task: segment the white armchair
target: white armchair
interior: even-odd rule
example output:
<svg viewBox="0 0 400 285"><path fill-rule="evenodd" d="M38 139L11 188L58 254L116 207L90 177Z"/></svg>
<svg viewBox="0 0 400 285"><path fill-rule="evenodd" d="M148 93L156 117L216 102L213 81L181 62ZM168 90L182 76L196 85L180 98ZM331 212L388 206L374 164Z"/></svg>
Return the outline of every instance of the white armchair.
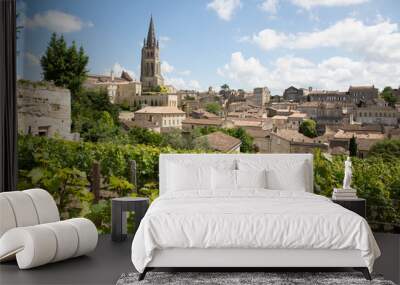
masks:
<svg viewBox="0 0 400 285"><path fill-rule="evenodd" d="M95 226L90 220L83 218L77 218L60 221L59 213L55 202L52 197L47 191L40 189L31 189L23 191L17 191L0 193L0 262L16 258L18 265L20 269L26 269L83 255L95 249L98 239L97 230Z"/></svg>

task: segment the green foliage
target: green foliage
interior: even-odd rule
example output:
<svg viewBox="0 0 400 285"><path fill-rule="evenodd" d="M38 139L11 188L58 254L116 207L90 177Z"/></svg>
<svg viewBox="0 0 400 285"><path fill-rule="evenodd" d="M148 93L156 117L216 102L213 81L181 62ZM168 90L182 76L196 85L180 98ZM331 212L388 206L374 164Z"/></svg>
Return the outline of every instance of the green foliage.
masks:
<svg viewBox="0 0 400 285"><path fill-rule="evenodd" d="M135 127L131 129L128 131L129 143L134 144L142 144L154 146L161 146L163 140L163 136L159 133L150 130L145 128Z"/></svg>
<svg viewBox="0 0 400 285"><path fill-rule="evenodd" d="M391 106L394 107L396 102L397 102L397 98L396 97L393 93L393 89L391 87L387 86L388 87L385 87L381 93L381 97Z"/></svg>
<svg viewBox="0 0 400 285"><path fill-rule="evenodd" d="M116 192L120 196L125 196L132 192L134 188L134 185L123 178L114 176L113 175L109 177L109 190Z"/></svg>
<svg viewBox="0 0 400 285"><path fill-rule="evenodd" d="M90 141L94 142L101 141L107 141L113 138L119 134L119 124L118 119L119 111L118 107L110 103L108 97L106 90L101 89L99 90L81 90L72 102L72 128L74 132L79 132L82 138L86 141Z"/></svg>
<svg viewBox="0 0 400 285"><path fill-rule="evenodd" d="M85 172L78 169L71 165L67 166L62 164L57 158L53 156L51 152L44 150L45 151L33 153L31 157L35 162L30 164L34 167L24 169L23 164L20 166L19 189L33 188L37 187L45 189L53 195L61 214L65 218L75 217L82 215L84 210L94 197L87 189L88 183Z"/></svg>
<svg viewBox="0 0 400 285"><path fill-rule="evenodd" d="M350 138L349 147L349 152L350 156L354 157L357 156L358 151L358 147L355 136L353 135L351 139Z"/></svg>
<svg viewBox="0 0 400 285"><path fill-rule="evenodd" d="M220 88L225 91L230 89L229 85L225 83L226 84L223 84Z"/></svg>
<svg viewBox="0 0 400 285"><path fill-rule="evenodd" d="M220 104L219 104L215 102L211 102L206 105L206 111L214 114L219 115L221 111L221 107Z"/></svg>
<svg viewBox="0 0 400 285"><path fill-rule="evenodd" d="M254 152L253 138L251 136L246 133L245 129L244 129L240 127L238 128L227 129L226 128L225 133L241 140L242 143L240 148L241 152L245 153L249 153Z"/></svg>
<svg viewBox="0 0 400 285"><path fill-rule="evenodd" d="M300 124L299 128L299 132L308 137L312 138L317 137L316 123L314 120L310 119L306 119Z"/></svg>
<svg viewBox="0 0 400 285"><path fill-rule="evenodd" d="M400 195L400 157L396 160L386 161L378 157L370 157L366 159L352 158L353 168L353 176L352 187L356 189L358 196L367 200L367 219L374 230L385 231L389 231L393 230L393 225L399 226L400 222L400 205L398 202ZM316 193L330 197L334 187L339 188L341 187L344 175L344 156L337 156L331 157L325 154L322 154L320 150L316 150L314 154L314 190Z"/></svg>
<svg viewBox="0 0 400 285"><path fill-rule="evenodd" d="M85 217L91 220L96 226L100 234L110 233L111 231L111 201L109 200L103 200L99 201L99 203L91 205L89 213L85 215Z"/></svg>
<svg viewBox="0 0 400 285"><path fill-rule="evenodd" d="M158 85L154 87L151 90L151 92L162 93L168 93L168 88L166 86L162 86Z"/></svg>
<svg viewBox="0 0 400 285"><path fill-rule="evenodd" d="M382 141L378 142L372 146L369 152L368 157L374 157L381 158L385 161L395 161L399 159L400 159L400 140L398 139L387 139Z"/></svg>
<svg viewBox="0 0 400 285"><path fill-rule="evenodd" d="M78 50L74 41L70 47L68 47L62 35L58 38L55 32L53 33L44 55L41 57L41 64L43 71L44 79L48 81L53 81L56 86L66 87L66 88L70 89L73 96L80 90L82 84L86 78L88 70L86 69L89 59L81 46Z"/></svg>

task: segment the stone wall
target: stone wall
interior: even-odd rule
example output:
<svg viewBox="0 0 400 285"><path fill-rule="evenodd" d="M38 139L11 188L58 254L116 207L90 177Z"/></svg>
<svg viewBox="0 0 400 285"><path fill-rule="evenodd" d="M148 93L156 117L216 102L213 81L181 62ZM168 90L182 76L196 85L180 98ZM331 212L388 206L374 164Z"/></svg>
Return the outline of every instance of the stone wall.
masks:
<svg viewBox="0 0 400 285"><path fill-rule="evenodd" d="M71 134L71 99L70 90L56 87L50 83L46 83L42 82L38 83L23 83L19 82L17 85L17 97L18 119L18 129L19 133L46 136L50 137L59 136L65 139L73 140L79 138L79 134Z"/></svg>

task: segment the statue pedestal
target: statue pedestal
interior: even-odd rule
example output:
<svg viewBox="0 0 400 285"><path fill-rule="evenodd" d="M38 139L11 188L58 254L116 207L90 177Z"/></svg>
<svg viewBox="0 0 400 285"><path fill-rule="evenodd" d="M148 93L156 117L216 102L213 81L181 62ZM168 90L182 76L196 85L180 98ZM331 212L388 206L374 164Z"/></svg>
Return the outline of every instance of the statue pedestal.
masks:
<svg viewBox="0 0 400 285"><path fill-rule="evenodd" d="M356 189L350 188L351 189L334 188L334 190L332 194L332 199L336 200L345 199L357 199L357 193Z"/></svg>

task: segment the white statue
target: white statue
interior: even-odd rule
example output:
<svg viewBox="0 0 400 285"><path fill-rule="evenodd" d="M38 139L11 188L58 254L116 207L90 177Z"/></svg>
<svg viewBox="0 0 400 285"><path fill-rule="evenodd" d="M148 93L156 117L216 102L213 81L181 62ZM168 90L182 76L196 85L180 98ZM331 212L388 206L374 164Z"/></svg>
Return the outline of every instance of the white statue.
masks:
<svg viewBox="0 0 400 285"><path fill-rule="evenodd" d="M352 163L350 158L349 156L345 162L345 173L343 183L343 189L353 189L351 188L352 172Z"/></svg>

